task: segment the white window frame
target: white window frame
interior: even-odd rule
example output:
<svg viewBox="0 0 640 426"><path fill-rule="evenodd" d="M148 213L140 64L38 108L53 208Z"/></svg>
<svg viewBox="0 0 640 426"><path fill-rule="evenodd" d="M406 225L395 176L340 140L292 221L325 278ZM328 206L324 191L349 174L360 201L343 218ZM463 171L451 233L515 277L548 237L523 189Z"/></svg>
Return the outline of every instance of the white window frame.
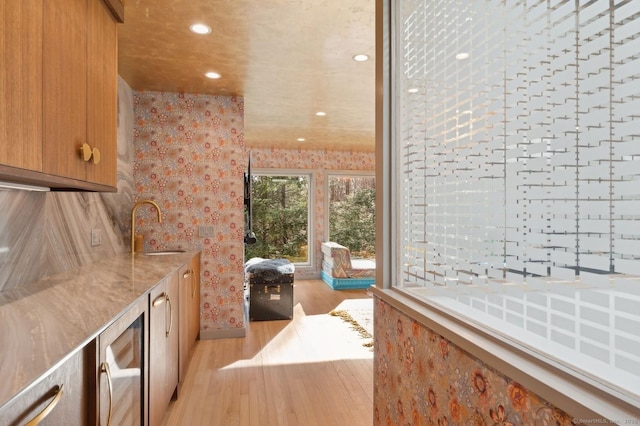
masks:
<svg viewBox="0 0 640 426"><path fill-rule="evenodd" d="M375 178L375 172L371 171L336 170L330 170L325 173L324 186L324 221L323 225L324 233L324 241L330 241L330 222L329 218L330 212L330 193L329 182L331 177L352 177Z"/></svg>
<svg viewBox="0 0 640 426"><path fill-rule="evenodd" d="M313 217L313 213L315 208L314 197L314 179L313 174L309 170L301 169L279 169L257 168L252 170L252 176L269 176L306 177L308 181L308 198L307 221L307 243L308 249L307 253L308 257L306 262L298 262L294 263L295 266L301 268L311 268L315 257L315 253Z"/></svg>

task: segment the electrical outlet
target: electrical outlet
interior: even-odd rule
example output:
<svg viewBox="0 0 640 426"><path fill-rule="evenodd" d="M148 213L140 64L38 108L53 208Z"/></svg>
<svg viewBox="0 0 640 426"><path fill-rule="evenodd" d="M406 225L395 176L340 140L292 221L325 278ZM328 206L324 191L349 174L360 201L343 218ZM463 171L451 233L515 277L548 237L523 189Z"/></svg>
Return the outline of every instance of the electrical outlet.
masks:
<svg viewBox="0 0 640 426"><path fill-rule="evenodd" d="M97 246L101 245L102 241L102 230L100 229L92 229L91 232L91 246Z"/></svg>
<svg viewBox="0 0 640 426"><path fill-rule="evenodd" d="M212 225L199 225L198 228L198 233L200 237L213 237L214 235L214 226Z"/></svg>

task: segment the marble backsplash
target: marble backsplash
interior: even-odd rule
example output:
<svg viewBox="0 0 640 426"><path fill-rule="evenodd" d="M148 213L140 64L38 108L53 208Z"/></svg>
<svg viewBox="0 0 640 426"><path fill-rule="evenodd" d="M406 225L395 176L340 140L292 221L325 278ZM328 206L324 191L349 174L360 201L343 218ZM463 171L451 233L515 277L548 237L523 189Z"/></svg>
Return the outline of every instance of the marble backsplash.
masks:
<svg viewBox="0 0 640 426"><path fill-rule="evenodd" d="M132 204L133 168L133 113L132 90L123 80L119 78L118 91L118 193L60 192L33 192L18 190L0 190L0 291L4 291L75 267L94 262L102 257L109 256L129 250L130 209ZM99 246L91 247L91 229L101 229L102 242Z"/></svg>

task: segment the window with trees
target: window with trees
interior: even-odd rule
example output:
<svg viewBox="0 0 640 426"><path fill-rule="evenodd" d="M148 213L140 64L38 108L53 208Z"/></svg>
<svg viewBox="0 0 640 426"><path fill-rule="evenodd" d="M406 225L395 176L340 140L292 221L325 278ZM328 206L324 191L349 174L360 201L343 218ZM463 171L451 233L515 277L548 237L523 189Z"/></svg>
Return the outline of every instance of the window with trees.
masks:
<svg viewBox="0 0 640 426"><path fill-rule="evenodd" d="M529 351L608 393L637 405L640 400L640 319L638 315L640 276L640 149L637 113L640 99L640 62L638 30L640 1L507 2L428 0L390 2L394 18L392 106L394 138L390 143L394 158L394 237L400 254L395 262L395 287Z"/></svg>
<svg viewBox="0 0 640 426"><path fill-rule="evenodd" d="M329 211L328 218L328 239L349 248L352 256L362 258L375 259L375 177L371 175L357 175L337 174L328 176L327 206Z"/></svg>
<svg viewBox="0 0 640 426"><path fill-rule="evenodd" d="M286 258L293 263L302 264L309 263L309 254L308 249L311 230L309 226L310 186L311 177L307 174L271 174L254 172L251 184L252 210L252 228L256 237L256 243L245 247L245 260L255 257L268 258Z"/></svg>

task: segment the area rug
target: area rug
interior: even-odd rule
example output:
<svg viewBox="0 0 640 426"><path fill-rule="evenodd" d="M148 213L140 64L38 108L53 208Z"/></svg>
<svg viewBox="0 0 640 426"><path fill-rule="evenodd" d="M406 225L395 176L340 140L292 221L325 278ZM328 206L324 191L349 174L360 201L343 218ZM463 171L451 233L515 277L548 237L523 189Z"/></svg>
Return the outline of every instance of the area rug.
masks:
<svg viewBox="0 0 640 426"><path fill-rule="evenodd" d="M350 327L358 333L366 341L363 346L373 348L373 298L367 298L365 299L349 299L345 300L338 306L333 311L329 312L330 315L339 317L344 321L350 324Z"/></svg>

